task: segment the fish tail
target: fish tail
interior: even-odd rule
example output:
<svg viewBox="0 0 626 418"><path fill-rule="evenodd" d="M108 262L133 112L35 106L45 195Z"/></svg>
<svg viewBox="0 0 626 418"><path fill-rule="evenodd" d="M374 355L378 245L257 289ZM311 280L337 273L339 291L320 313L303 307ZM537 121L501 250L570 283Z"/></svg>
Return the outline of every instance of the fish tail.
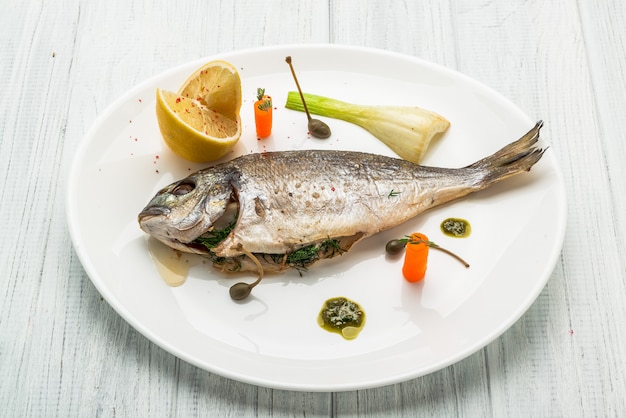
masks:
<svg viewBox="0 0 626 418"><path fill-rule="evenodd" d="M543 125L543 121L538 121L535 126L519 139L509 144L490 156L482 159L466 167L469 169L477 169L485 175L481 177L479 187L481 189L501 180L519 173L526 171L530 171L531 167L540 160L545 150L537 146L540 130Z"/></svg>

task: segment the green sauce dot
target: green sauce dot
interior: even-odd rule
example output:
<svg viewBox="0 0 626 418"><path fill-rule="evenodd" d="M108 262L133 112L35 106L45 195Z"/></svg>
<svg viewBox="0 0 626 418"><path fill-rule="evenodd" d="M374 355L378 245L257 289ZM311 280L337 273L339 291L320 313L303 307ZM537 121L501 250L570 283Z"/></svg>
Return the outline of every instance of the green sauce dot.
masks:
<svg viewBox="0 0 626 418"><path fill-rule="evenodd" d="M471 232L471 228L470 223L466 220L458 218L447 218L442 222L440 226L441 230L445 235L453 237L460 238L468 237Z"/></svg>

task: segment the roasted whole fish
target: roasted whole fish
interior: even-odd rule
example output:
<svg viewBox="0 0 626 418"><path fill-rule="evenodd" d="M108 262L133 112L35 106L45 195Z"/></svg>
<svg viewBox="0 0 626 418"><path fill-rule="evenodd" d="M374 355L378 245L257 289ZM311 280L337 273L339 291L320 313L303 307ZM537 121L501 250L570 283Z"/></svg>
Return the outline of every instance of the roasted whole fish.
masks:
<svg viewBox="0 0 626 418"><path fill-rule="evenodd" d="M245 155L197 172L160 190L138 216L140 227L147 233L174 249L208 256L216 267L228 272L242 271L277 272L291 268L307 269L315 261L344 253L360 240L406 221L431 208L480 190L506 178L528 170L542 157L544 150L537 145L542 121L525 135L492 155L463 168L455 169L422 166L404 160L359 152L316 150L272 152Z"/></svg>

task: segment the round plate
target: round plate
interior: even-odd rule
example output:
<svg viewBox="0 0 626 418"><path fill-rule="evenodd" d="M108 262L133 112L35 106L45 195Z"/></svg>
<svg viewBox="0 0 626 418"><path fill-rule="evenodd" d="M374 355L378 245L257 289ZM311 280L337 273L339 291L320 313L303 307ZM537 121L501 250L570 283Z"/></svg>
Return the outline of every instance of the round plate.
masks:
<svg viewBox="0 0 626 418"><path fill-rule="evenodd" d="M327 45L271 47L212 56L177 67L136 86L108 108L87 133L75 157L68 184L67 219L75 249L89 277L107 302L138 331L172 354L199 367L236 380L274 388L313 391L339 391L374 387L404 381L441 369L476 352L507 330L532 304L550 276L562 247L566 220L566 206L562 176L550 148L532 171L501 182L486 190L422 214L411 221L363 241L341 257L319 263L300 276L297 271L266 278L245 304L231 301L227 292L234 279L213 269L207 261L188 255L175 262L188 267L187 282L175 288L166 284L158 266L164 251L139 229L136 216L158 189L203 167L171 154L161 139L155 116L155 88L176 91L189 74L206 62L217 58L231 62L240 71L243 95L241 140L225 160L250 152L319 148L357 150L394 156L386 146L359 127L333 119L324 119L334 132L327 141L309 137L304 113L284 109L287 92L296 88L284 57L291 54L303 91L361 104L418 106L437 112L452 121L448 131L432 143L423 164L447 167L462 167L490 154L528 131L535 122L496 92L457 72L411 57L379 50ZM468 269L444 254L432 250L426 278L419 284L408 284L401 276L402 259L384 256L385 242L420 230L436 243L457 252L472 265ZM346 340L319 327L315 319L325 300L342 295L359 302L367 314L367 325L355 340ZM257 87L263 87L274 99L274 129L271 137L261 141L256 138L252 109ZM464 239L447 238L440 231L439 224L447 217L461 217L471 222L472 234Z"/></svg>

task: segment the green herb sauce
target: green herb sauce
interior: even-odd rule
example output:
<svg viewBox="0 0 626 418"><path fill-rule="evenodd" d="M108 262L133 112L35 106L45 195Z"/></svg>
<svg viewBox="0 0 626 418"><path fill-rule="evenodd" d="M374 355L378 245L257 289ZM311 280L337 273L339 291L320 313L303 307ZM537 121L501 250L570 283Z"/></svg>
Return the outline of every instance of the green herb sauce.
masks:
<svg viewBox="0 0 626 418"><path fill-rule="evenodd" d="M446 235L453 237L460 238L464 238L469 236L471 232L471 228L470 223L466 220L458 218L447 218L441 223L440 227L442 232Z"/></svg>
<svg viewBox="0 0 626 418"><path fill-rule="evenodd" d="M319 314L317 320L319 325L327 331L337 333L348 340L356 338L365 324L365 313L361 307L355 302L343 297L337 297L326 300Z"/></svg>

